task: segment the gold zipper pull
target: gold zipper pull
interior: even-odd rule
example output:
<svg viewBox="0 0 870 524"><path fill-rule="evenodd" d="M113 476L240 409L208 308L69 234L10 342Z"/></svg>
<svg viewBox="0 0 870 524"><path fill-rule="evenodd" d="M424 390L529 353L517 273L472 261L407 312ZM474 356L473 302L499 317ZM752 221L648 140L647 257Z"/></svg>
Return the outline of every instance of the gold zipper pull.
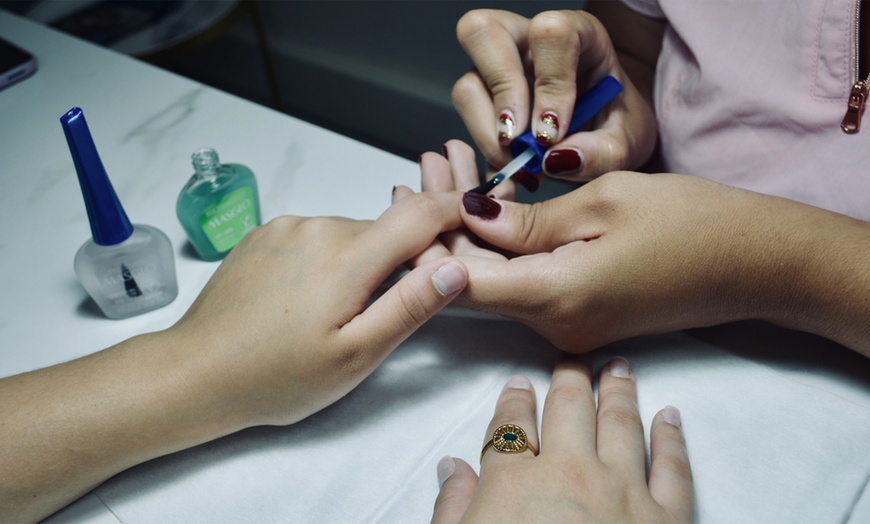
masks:
<svg viewBox="0 0 870 524"><path fill-rule="evenodd" d="M861 81L855 83L852 88L848 103L847 111L841 123L841 127L844 132L851 134L859 133L861 120L868 92L867 82Z"/></svg>

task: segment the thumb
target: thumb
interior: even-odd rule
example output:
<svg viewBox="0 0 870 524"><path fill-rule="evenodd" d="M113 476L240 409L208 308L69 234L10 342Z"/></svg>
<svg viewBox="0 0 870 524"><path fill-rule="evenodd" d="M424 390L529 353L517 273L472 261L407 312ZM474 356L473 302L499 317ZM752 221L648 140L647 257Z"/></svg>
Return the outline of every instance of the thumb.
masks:
<svg viewBox="0 0 870 524"><path fill-rule="evenodd" d="M401 279L342 329L353 340L368 340L387 350L392 350L456 297L464 289L468 282L468 270L462 262L451 258L446 260L442 258L416 268Z"/></svg>
<svg viewBox="0 0 870 524"><path fill-rule="evenodd" d="M648 104L630 82L626 82L626 88L623 94L595 118L601 125L593 131L574 133L550 148L542 161L542 169L549 177L575 181L588 181L608 172L636 168L648 160L654 149L657 135L655 117Z"/></svg>
<svg viewBox="0 0 870 524"><path fill-rule="evenodd" d="M580 133L571 136L559 144L548 150L542 162L542 170L550 177L574 181L587 181L608 172L629 167L631 160L629 156L629 148L626 144L624 136L614 136L603 130Z"/></svg>
<svg viewBox="0 0 870 524"><path fill-rule="evenodd" d="M577 240L579 232L576 226L582 224L584 211L573 202L576 191L560 197L531 205L495 199L478 193L468 192L463 195L461 215L466 227L482 240L501 249L520 254L527 254L549 252L558 247Z"/></svg>
<svg viewBox="0 0 870 524"><path fill-rule="evenodd" d="M444 456L438 464L438 477L441 488L435 503L432 523L456 523L460 521L474 496L478 481L478 476L468 464L462 460Z"/></svg>

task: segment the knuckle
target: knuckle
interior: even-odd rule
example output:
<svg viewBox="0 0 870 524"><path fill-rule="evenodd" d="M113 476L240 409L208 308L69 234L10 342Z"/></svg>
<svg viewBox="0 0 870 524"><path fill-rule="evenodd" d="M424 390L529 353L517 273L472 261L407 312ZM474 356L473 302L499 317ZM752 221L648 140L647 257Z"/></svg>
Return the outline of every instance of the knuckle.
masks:
<svg viewBox="0 0 870 524"><path fill-rule="evenodd" d="M585 186L584 190L590 199L590 204L595 211L605 211L614 209L618 207L625 197L631 195L631 188L634 184L634 173L626 172L612 171L604 174Z"/></svg>
<svg viewBox="0 0 870 524"><path fill-rule="evenodd" d="M672 455L663 456L657 457L657 466L664 466L669 472L677 477L686 484L690 484L693 480L693 475L690 465L687 461Z"/></svg>
<svg viewBox="0 0 870 524"><path fill-rule="evenodd" d="M331 355L329 359L329 368L338 376L352 377L357 376L368 367L369 360L368 355L371 353L368 348L358 343L352 343L350 344L340 345Z"/></svg>
<svg viewBox="0 0 870 524"><path fill-rule="evenodd" d="M414 291L403 288L399 290L398 299L398 309L397 313L403 324L408 331L414 331L420 327L431 317L431 313L427 303Z"/></svg>
<svg viewBox="0 0 870 524"><path fill-rule="evenodd" d="M535 40L562 40L576 36L576 23L574 19L575 14L571 11L557 10L541 12L531 19L529 27L529 38Z"/></svg>
<svg viewBox="0 0 870 524"><path fill-rule="evenodd" d="M517 215L517 239L521 245L530 246L536 244L541 234L539 230L542 224L546 224L543 214L544 210L544 205L538 201L528 206L524 206L523 211Z"/></svg>
<svg viewBox="0 0 870 524"><path fill-rule="evenodd" d="M548 393L548 398L556 404L569 405L577 405L587 403L591 397L589 391L577 387L561 384L559 385L552 385Z"/></svg>
<svg viewBox="0 0 870 524"><path fill-rule="evenodd" d="M531 442L536 442L529 433L530 428L523 422L529 417L527 409L523 413L520 409L515 409L514 405L510 404L503 410L501 410L494 415L491 422L491 427L493 430L503 425L510 424L520 425L519 426L526 430L527 435ZM488 436L491 436L491 430Z"/></svg>
<svg viewBox="0 0 870 524"><path fill-rule="evenodd" d="M516 424L520 421L528 419L529 413L533 413L536 407L536 402L530 390L511 389L503 391L498 401L496 411L492 419L493 428L497 427L504 424ZM529 428L521 425L528 431L535 428Z"/></svg>
<svg viewBox="0 0 870 524"><path fill-rule="evenodd" d="M414 209L414 213L418 215L419 219L434 223L440 223L444 215L445 211L443 204L437 193L427 192L413 194L410 198L401 199L398 203L406 206L410 206Z"/></svg>
<svg viewBox="0 0 870 524"><path fill-rule="evenodd" d="M636 408L632 409L625 406L620 405L618 406L610 406L600 407L598 413L599 424L604 423L612 424L621 427L631 430L638 430L642 431L643 425L639 414Z"/></svg>
<svg viewBox="0 0 870 524"><path fill-rule="evenodd" d="M296 229L300 235L315 238L321 238L326 236L332 230L333 230L337 220L331 217L311 217L303 220L296 225Z"/></svg>
<svg viewBox="0 0 870 524"><path fill-rule="evenodd" d="M268 236L276 234L285 234L291 231L305 220L298 217L285 215L276 217L254 229L255 234L262 236Z"/></svg>
<svg viewBox="0 0 870 524"><path fill-rule="evenodd" d="M451 92L451 99L454 106L458 111L462 112L472 100L477 91L477 87L480 81L477 71L469 71L464 74L455 82Z"/></svg>
<svg viewBox="0 0 870 524"><path fill-rule="evenodd" d="M484 9L476 9L466 13L461 17L457 23L456 32L458 41L463 44L474 39L479 35L488 31L492 28L495 23L491 11Z"/></svg>

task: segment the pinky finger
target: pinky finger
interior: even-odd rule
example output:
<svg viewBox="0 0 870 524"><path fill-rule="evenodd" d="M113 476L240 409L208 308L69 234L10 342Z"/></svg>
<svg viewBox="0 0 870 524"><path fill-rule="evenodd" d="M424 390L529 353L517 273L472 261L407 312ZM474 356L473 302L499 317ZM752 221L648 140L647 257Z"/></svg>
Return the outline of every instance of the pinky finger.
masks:
<svg viewBox="0 0 870 524"><path fill-rule="evenodd" d="M438 463L438 475L441 488L435 503L432 523L455 523L459 522L473 499L479 478L470 465L459 459L452 459L446 456Z"/></svg>
<svg viewBox="0 0 870 524"><path fill-rule="evenodd" d="M650 435L651 453L651 463L649 485L650 493L654 500L676 520L686 522L693 520L694 512L693 480L679 410L671 406L667 406L656 415L653 421Z"/></svg>

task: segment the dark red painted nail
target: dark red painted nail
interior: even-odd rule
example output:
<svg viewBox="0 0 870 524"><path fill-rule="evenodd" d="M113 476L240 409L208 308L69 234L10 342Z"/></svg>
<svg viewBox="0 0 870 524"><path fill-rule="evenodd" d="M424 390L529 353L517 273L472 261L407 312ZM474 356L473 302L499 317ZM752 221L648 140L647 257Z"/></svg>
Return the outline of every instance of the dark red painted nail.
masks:
<svg viewBox="0 0 870 524"><path fill-rule="evenodd" d="M582 158L578 150L572 149L556 149L548 152L544 160L544 170L551 175L566 175L578 173L582 168Z"/></svg>
<svg viewBox="0 0 870 524"><path fill-rule="evenodd" d="M443 155L445 158L449 160L448 150L446 144L442 144L442 149Z"/></svg>
<svg viewBox="0 0 870 524"><path fill-rule="evenodd" d="M501 207L499 203L487 196L471 192L466 192L462 198L462 203L464 208L468 214L486 220L491 220L497 218L501 211Z"/></svg>

